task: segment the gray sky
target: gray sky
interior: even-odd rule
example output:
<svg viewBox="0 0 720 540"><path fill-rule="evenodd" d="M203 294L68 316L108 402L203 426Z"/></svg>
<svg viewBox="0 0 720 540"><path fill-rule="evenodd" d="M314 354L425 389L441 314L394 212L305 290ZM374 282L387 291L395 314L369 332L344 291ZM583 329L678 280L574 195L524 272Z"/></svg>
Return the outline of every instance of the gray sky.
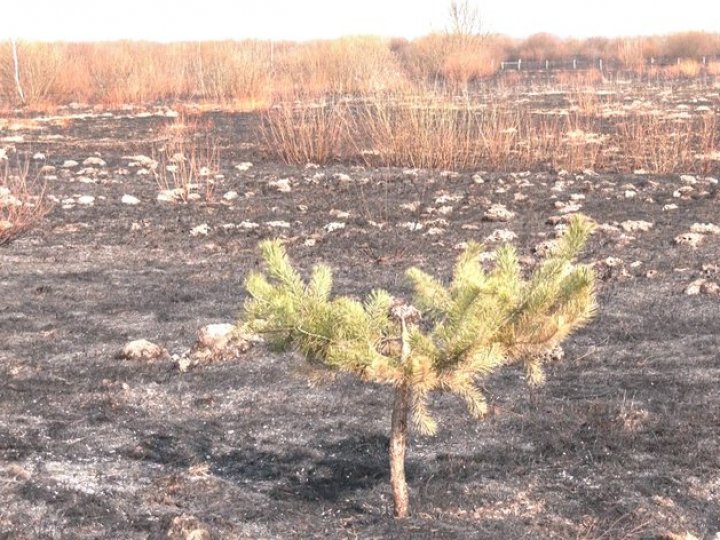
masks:
<svg viewBox="0 0 720 540"><path fill-rule="evenodd" d="M449 1L439 0L121 0L0 0L0 38L16 37L22 39L87 41L125 39L137 39L161 41L252 38L298 40L332 38L344 35L369 34L412 38L446 28ZM541 31L564 37L651 35L689 30L720 32L720 0L687 0L679 1L657 0L501 0L476 2L483 15L486 30L522 38Z"/></svg>

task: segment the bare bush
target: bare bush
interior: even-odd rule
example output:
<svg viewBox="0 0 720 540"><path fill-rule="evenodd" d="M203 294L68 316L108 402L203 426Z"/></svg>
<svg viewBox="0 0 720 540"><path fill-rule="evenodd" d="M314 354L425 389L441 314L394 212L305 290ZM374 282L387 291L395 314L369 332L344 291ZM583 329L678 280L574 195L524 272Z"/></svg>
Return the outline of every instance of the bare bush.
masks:
<svg viewBox="0 0 720 540"><path fill-rule="evenodd" d="M46 196L45 185L38 182L28 181L28 165L12 168L7 163L0 160L0 246L8 244L22 234L36 226L41 219L50 211L51 206Z"/></svg>

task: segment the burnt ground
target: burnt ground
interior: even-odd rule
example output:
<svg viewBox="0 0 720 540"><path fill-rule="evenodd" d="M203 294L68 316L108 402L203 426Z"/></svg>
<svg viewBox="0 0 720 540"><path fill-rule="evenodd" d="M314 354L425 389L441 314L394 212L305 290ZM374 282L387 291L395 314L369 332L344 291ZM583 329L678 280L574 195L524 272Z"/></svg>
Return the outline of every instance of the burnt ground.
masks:
<svg viewBox="0 0 720 540"><path fill-rule="evenodd" d="M719 222L717 187L709 180L613 174L587 175L481 173L484 183L473 181L473 174L338 166L311 168L282 166L258 155L248 117L216 114L212 116L225 178L218 181L217 200L175 204L156 202L157 187L152 178L126 171L129 153L149 154L162 118L90 117L47 126L14 145L18 153L43 151L52 166L100 153L107 165L98 169L94 184L81 182L75 168L50 175L47 191L60 201L41 225L0 252L0 538L161 538L183 527L207 530L213 538L391 537L396 538L659 538L686 531L710 539L720 530L720 305L718 296L683 294L688 284L701 277L719 281L720 237L708 234L696 250L672 241L695 223ZM603 225L641 219L655 224L649 231L629 232L605 227L593 236L583 258L591 263L615 257L614 267L600 261L599 313L592 323L566 341L564 361L549 366L547 385L529 391L520 372L510 369L484 382L493 411L482 423L471 419L457 400L438 395L431 406L441 423L437 437L412 436L407 463L413 514L406 522L393 521L386 452L391 400L390 389L343 380L321 387L308 386L299 358L271 354L260 345L239 358L180 372L171 360L140 362L121 359L117 353L129 339L146 338L178 354L191 346L197 329L208 323L234 321L243 302L243 275L259 264L257 241L282 234L298 267L307 270L317 261L328 261L336 272L336 293L362 295L378 285L398 294L408 293L402 275L413 264L447 277L461 241L483 240L496 229L511 229L529 270L534 246L555 234L546 220L559 212L554 203L569 201L574 193L583 211ZM518 214L507 224L481 220L491 203L502 203ZM279 192L270 181L290 178L291 192ZM81 194L95 196L94 205L69 204ZM125 193L141 199L137 207L119 203ZM240 197L229 203L220 196L233 189ZM200 224L208 224L208 235L189 233ZM233 168L244 160L255 164L245 172ZM345 228L327 232L330 222L345 222ZM237 227L245 221L259 224L255 229ZM266 224L287 221L288 229Z"/></svg>

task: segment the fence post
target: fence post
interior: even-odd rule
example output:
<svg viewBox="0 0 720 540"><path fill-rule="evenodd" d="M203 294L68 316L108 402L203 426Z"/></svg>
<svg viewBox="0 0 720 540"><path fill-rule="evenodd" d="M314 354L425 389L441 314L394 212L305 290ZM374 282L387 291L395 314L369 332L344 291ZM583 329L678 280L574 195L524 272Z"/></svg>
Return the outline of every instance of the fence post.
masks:
<svg viewBox="0 0 720 540"><path fill-rule="evenodd" d="M573 60L573 69L576 70L577 68L577 60L575 57Z"/></svg>
<svg viewBox="0 0 720 540"><path fill-rule="evenodd" d="M522 70L521 69L521 65L522 61L521 59L518 59L517 66L518 71Z"/></svg>
<svg viewBox="0 0 720 540"><path fill-rule="evenodd" d="M602 58L600 59L599 60L599 69L602 74L603 71L603 62Z"/></svg>

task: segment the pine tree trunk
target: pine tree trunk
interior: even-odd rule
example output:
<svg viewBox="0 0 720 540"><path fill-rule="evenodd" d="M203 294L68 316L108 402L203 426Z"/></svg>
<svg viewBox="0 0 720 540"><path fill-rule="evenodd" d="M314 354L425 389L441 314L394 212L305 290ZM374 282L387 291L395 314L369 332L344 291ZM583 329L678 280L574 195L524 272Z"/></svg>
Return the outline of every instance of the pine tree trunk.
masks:
<svg viewBox="0 0 720 540"><path fill-rule="evenodd" d="M410 389L406 384L402 384L396 388L392 416L392 422L389 451L391 482L394 504L394 517L399 518L405 518L409 516L409 497L405 474L405 458L407 438L407 427L410 402Z"/></svg>

